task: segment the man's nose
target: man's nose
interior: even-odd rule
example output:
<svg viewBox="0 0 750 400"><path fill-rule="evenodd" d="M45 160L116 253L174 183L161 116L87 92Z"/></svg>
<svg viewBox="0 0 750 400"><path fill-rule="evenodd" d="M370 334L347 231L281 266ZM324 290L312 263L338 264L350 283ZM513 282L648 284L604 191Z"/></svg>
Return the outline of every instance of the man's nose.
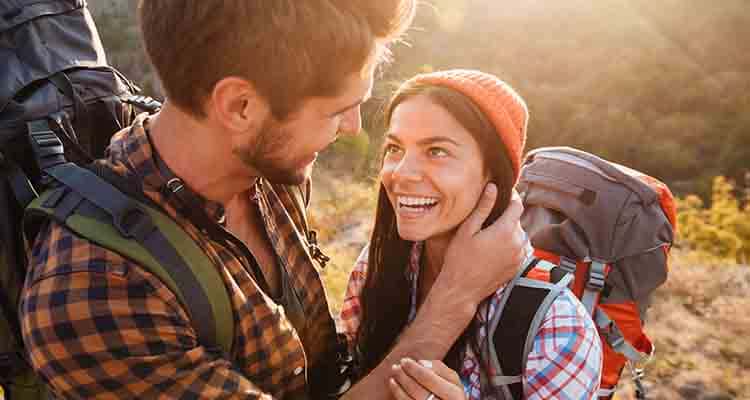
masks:
<svg viewBox="0 0 750 400"><path fill-rule="evenodd" d="M362 125L361 110L359 105L346 112L344 115L339 128L340 135L356 135L362 130Z"/></svg>

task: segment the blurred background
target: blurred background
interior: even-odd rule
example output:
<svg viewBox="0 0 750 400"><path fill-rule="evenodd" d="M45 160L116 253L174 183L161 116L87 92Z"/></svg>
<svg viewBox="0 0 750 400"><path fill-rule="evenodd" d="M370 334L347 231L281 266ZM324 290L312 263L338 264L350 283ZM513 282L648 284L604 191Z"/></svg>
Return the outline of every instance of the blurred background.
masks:
<svg viewBox="0 0 750 400"><path fill-rule="evenodd" d="M512 2L493 0L431 0L421 3L416 22L402 43L394 47L394 61L380 70L374 98L364 106L365 133L340 140L321 156L316 172L311 218L334 262L322 271L334 309L338 309L353 261L368 238L376 197L376 179L383 127L380 111L395 85L417 73L448 68L473 68L496 74L516 88L531 108L528 149L553 145L574 146L647 173L666 182L679 198L678 242L672 258L669 282L658 292L645 327L656 343L657 354L646 370L651 399L750 399L750 245L750 17L749 0L523 0ZM88 0L111 63L142 87L145 93L160 98L159 86L142 52L135 16L136 0ZM621 400L634 398L627 383L616 397Z"/></svg>

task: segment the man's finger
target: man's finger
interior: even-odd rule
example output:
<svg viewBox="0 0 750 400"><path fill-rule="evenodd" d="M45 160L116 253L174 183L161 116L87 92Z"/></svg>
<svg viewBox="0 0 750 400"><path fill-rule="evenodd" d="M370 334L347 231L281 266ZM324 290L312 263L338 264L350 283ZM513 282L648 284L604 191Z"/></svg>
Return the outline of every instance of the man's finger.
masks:
<svg viewBox="0 0 750 400"><path fill-rule="evenodd" d="M483 192L476 207L469 216L462 224L459 230L463 232L464 234L473 235L480 230L484 222L490 214L497 198L497 186L493 183L489 183Z"/></svg>
<svg viewBox="0 0 750 400"><path fill-rule="evenodd" d="M515 190L507 208L499 218L481 232L484 235L488 235L495 236L502 235L504 231L515 225L517 225L523 213L524 209L520 195L519 197ZM521 231L518 239L522 241L523 235L523 231Z"/></svg>

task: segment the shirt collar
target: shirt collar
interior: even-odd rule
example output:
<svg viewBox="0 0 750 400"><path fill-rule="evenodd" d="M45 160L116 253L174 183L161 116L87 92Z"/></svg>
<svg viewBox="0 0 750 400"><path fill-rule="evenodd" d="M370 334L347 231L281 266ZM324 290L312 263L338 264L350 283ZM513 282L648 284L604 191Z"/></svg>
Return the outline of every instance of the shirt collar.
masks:
<svg viewBox="0 0 750 400"><path fill-rule="evenodd" d="M108 149L108 158L115 171L123 175L135 175L142 184L143 191L152 196L158 198L157 202L169 202L164 195L164 189L169 179L160 170L156 162L157 153L148 135L148 125L149 117L146 113L137 116L131 127L124 129L113 136ZM224 219L225 210L221 203L209 200L195 193L196 198L209 217L221 223ZM168 168L163 164L162 170Z"/></svg>

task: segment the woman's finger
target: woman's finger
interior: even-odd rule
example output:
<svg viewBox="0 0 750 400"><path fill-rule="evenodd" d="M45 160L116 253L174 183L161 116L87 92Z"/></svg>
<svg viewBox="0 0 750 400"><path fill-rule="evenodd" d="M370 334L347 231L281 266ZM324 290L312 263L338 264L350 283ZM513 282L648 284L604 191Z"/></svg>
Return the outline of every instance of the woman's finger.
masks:
<svg viewBox="0 0 750 400"><path fill-rule="evenodd" d="M463 387L460 383L460 379L452 379L445 378L438 374L434 369L426 367L412 360L404 360L401 364L404 371L425 390L429 393L434 393L436 397L447 400L460 399L465 399ZM450 375L447 371L445 375ZM436 365L433 362L431 366Z"/></svg>
<svg viewBox="0 0 750 400"><path fill-rule="evenodd" d="M390 378L388 385L391 392L396 400L413 400L396 381L394 378Z"/></svg>
<svg viewBox="0 0 750 400"><path fill-rule="evenodd" d="M417 380L404 371L404 364L406 360L402 360L402 362L393 366L392 370L393 374L392 377L410 398L417 400L428 398L430 392Z"/></svg>

